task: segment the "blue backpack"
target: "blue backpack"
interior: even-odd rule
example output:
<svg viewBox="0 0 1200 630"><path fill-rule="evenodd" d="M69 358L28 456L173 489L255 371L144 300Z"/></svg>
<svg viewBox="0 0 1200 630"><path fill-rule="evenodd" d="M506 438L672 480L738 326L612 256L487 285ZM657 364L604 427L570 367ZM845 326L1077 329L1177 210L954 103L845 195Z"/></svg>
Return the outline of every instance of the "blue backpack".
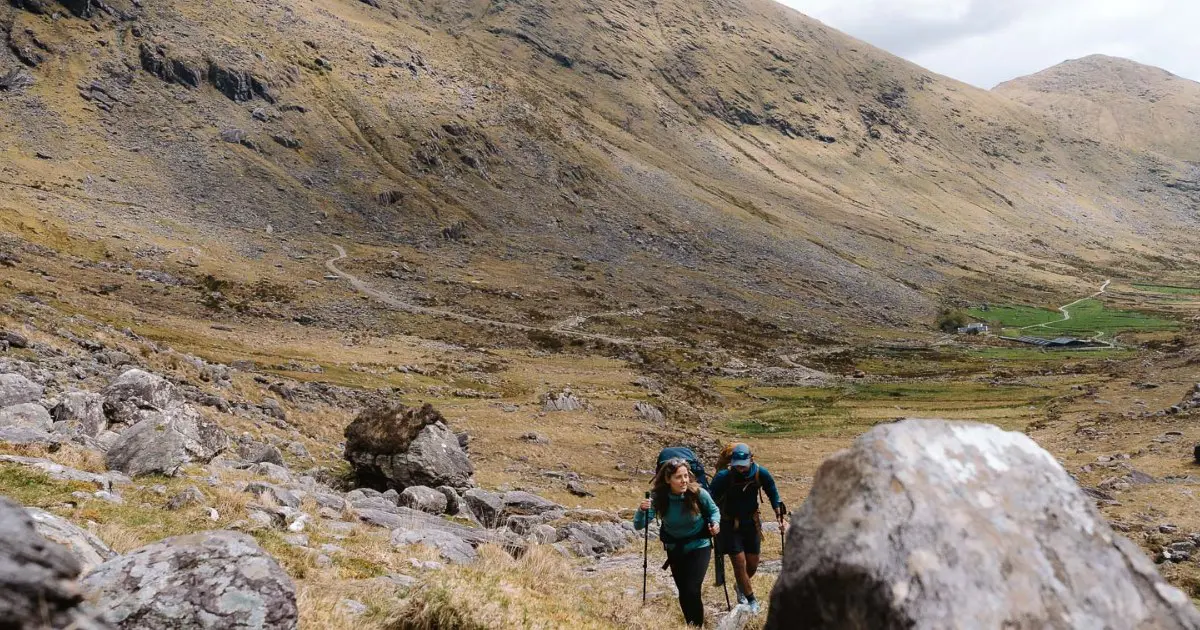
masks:
<svg viewBox="0 0 1200 630"><path fill-rule="evenodd" d="M660 451L656 467L656 472L667 460L678 458L687 461L692 474L696 479L699 485L707 491L709 488L709 480L703 465L692 449L685 447L667 447Z"/></svg>

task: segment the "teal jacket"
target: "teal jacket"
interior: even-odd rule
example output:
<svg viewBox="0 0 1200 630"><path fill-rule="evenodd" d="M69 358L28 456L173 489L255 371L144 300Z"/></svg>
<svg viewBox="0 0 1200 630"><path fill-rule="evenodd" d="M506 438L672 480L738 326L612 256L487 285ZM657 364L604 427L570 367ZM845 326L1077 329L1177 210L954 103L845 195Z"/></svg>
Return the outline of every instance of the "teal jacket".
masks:
<svg viewBox="0 0 1200 630"><path fill-rule="evenodd" d="M670 494L668 510L662 518L660 529L660 541L664 533L669 537L676 539L688 539L703 532L704 536L683 543L682 552L688 552L710 546L710 540L707 535L707 524L720 524L720 511L708 492L701 487L699 494L701 514L695 516L687 509L682 495ZM635 529L640 530L646 527L657 516L652 506L648 511L637 510L634 519ZM663 541L664 547L669 551L674 550L677 545Z"/></svg>

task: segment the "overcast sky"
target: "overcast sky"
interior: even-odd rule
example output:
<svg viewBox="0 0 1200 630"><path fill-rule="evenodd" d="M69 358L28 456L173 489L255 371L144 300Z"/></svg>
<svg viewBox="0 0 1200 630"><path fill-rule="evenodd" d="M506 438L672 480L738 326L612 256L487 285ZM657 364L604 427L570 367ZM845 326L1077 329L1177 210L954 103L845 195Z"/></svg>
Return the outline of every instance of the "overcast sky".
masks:
<svg viewBox="0 0 1200 630"><path fill-rule="evenodd" d="M1069 59L1097 53L1130 58L1194 80L1200 80L1200 0L778 0L807 15L929 69L986 89L1014 77L1027 75Z"/></svg>

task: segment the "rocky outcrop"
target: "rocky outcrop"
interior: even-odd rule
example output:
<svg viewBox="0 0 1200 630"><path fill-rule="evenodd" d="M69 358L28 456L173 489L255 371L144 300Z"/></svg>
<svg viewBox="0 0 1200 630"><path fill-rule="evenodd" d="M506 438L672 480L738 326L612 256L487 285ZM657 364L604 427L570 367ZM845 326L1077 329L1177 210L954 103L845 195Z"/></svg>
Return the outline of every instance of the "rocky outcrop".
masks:
<svg viewBox="0 0 1200 630"><path fill-rule="evenodd" d="M184 464L195 462L206 463L228 446L229 438L221 428L205 418L191 406L185 404L160 411L141 411L137 413L138 422L124 432L106 454L106 462L109 468L133 476L156 473L175 475Z"/></svg>
<svg viewBox="0 0 1200 630"><path fill-rule="evenodd" d="M643 419L656 424L660 424L665 422L665 416L661 410L650 404L645 402L636 402L634 409L635 413Z"/></svg>
<svg viewBox="0 0 1200 630"><path fill-rule="evenodd" d="M65 519L40 509L31 507L26 509L38 533L49 541L59 544L69 551L79 564L82 573L86 574L104 562L118 555L95 535Z"/></svg>
<svg viewBox="0 0 1200 630"><path fill-rule="evenodd" d="M580 399L568 388L561 391L547 393L542 396L541 402L543 411L548 412L561 412L578 411L585 408L585 402Z"/></svg>
<svg viewBox="0 0 1200 630"><path fill-rule="evenodd" d="M441 415L428 404L417 410L400 405L394 407L366 409L345 429L346 443L344 456L353 465L359 486L383 490L390 488L399 490L416 485L435 487L444 485L456 488L472 488L474 468L458 437L446 425Z"/></svg>
<svg viewBox="0 0 1200 630"><path fill-rule="evenodd" d="M103 408L109 420L114 423L131 424L139 420L138 412L142 410L161 411L184 405L184 398L172 384L161 377L139 369L133 369L124 373L101 392L104 398Z"/></svg>
<svg viewBox="0 0 1200 630"><path fill-rule="evenodd" d="M18 374L0 374L0 408L35 402L43 395L43 387Z"/></svg>
<svg viewBox="0 0 1200 630"><path fill-rule="evenodd" d="M1200 616L1187 596L1161 579L1153 564L1133 543L1115 534L1056 460L1025 436L985 425L910 420L875 428L821 465L808 499L793 519L782 572L773 590L767 628L786 628L803 618L810 628L1179 628L1200 628Z"/></svg>
<svg viewBox="0 0 1200 630"><path fill-rule="evenodd" d="M212 531L166 539L104 563L82 580L83 587L104 611L104 620L120 628L147 630L210 629L289 629L297 627L298 614L293 583L280 566L247 535L228 531Z"/></svg>
<svg viewBox="0 0 1200 630"><path fill-rule="evenodd" d="M211 59L202 62L196 56L174 50L166 44L154 44L143 42L139 48L139 58L142 69L168 83L173 83L196 89L206 82L231 100L238 102L250 101L257 97L272 103L276 102L276 98L267 81L250 71Z"/></svg>
<svg viewBox="0 0 1200 630"><path fill-rule="evenodd" d="M0 496L0 628L60 628L73 627L79 630L105 628L103 624L95 622L81 605L84 599L83 594L75 580L80 572L79 562L62 546L49 542L38 532L34 519L21 507Z"/></svg>

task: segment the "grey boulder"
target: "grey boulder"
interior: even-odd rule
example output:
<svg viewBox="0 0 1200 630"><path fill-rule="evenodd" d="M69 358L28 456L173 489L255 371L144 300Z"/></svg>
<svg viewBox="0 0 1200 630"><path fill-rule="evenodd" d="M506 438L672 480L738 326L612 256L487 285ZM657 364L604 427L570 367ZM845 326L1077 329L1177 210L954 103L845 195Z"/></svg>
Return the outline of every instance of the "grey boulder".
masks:
<svg viewBox="0 0 1200 630"><path fill-rule="evenodd" d="M107 428L108 424L104 411L104 397L98 394L87 392L72 392L64 395L57 405L50 411L54 422L54 430L59 433L70 435L79 435L95 438L99 437Z"/></svg>
<svg viewBox="0 0 1200 630"><path fill-rule="evenodd" d="M36 531L45 538L66 548L78 562L81 568L81 572L85 574L117 554L95 535L65 519L40 509L30 507L25 509L33 521Z"/></svg>
<svg viewBox="0 0 1200 630"><path fill-rule="evenodd" d="M552 511L563 510L562 506L540 496L524 491L511 491L505 493L502 498L504 506L504 515L537 515Z"/></svg>
<svg viewBox="0 0 1200 630"><path fill-rule="evenodd" d="M282 568L248 535L227 531L210 531L167 539L120 556L101 565L83 580L82 586L104 611L104 620L120 628L147 630L211 629L234 630L296 628L298 616L294 585Z"/></svg>
<svg viewBox="0 0 1200 630"><path fill-rule="evenodd" d="M455 489L448 486L440 486L436 489L445 496L447 503L445 513L452 515L456 515L460 512L461 506L461 497Z"/></svg>
<svg viewBox="0 0 1200 630"><path fill-rule="evenodd" d="M1056 460L1024 434L1006 432L990 425L911 420L877 427L859 438L850 449L834 455L820 466L808 498L792 520L782 571L772 592L767 629L791 628L800 619L810 628L1072 628L1200 628L1200 615L1185 594L1165 582L1139 547L1115 533Z"/></svg>
<svg viewBox="0 0 1200 630"><path fill-rule="evenodd" d="M109 468L133 476L156 473L175 475L183 465L193 462L207 463L229 445L228 435L218 426L205 418L189 405L181 405L162 412L142 411L137 413L138 422L121 434L106 454L106 462Z"/></svg>
<svg viewBox="0 0 1200 630"><path fill-rule="evenodd" d="M463 503L479 522L488 527L497 527L504 512L504 502L501 495L478 488L473 488L466 491L462 496Z"/></svg>
<svg viewBox="0 0 1200 630"><path fill-rule="evenodd" d="M424 486L410 486L399 494L398 505L437 515L445 514L447 510L447 500L445 495L440 491Z"/></svg>
<svg viewBox="0 0 1200 630"><path fill-rule="evenodd" d="M35 402L42 396L44 388L19 374L0 374L0 408Z"/></svg>
<svg viewBox="0 0 1200 630"><path fill-rule="evenodd" d="M280 466L285 466L282 454L278 448L272 445L260 442L249 441L241 443L238 447L238 455L240 459L250 463L268 463Z"/></svg>
<svg viewBox="0 0 1200 630"><path fill-rule="evenodd" d="M22 403L6 407L0 408L0 428L18 428L35 429L41 431L50 431L53 422L49 413L44 407L35 403Z"/></svg>
<svg viewBox="0 0 1200 630"><path fill-rule="evenodd" d="M139 369L131 369L122 374L103 390L104 401L103 406L106 414L112 423L132 424L138 420L138 410L153 410L164 411L172 407L177 407L185 403L182 394L169 382L161 377Z"/></svg>
<svg viewBox="0 0 1200 630"><path fill-rule="evenodd" d="M436 486L444 485L459 488L474 486L473 474L474 468L467 454L462 450L457 436L440 421L423 427L404 452L384 454L347 450L346 457L355 468L359 478L383 480L389 488L400 489L415 485Z"/></svg>

